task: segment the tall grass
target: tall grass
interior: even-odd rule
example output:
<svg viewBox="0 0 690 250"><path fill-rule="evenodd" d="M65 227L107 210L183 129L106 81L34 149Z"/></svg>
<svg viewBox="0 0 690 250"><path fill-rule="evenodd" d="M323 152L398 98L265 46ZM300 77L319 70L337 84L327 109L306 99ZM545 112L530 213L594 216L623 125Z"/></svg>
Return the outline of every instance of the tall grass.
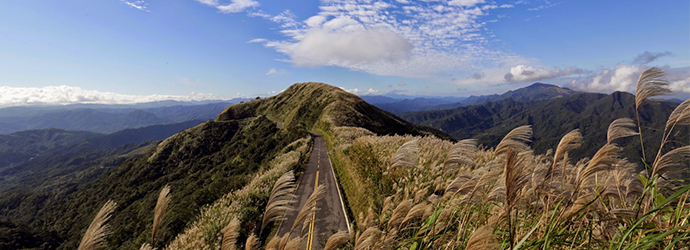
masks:
<svg viewBox="0 0 690 250"><path fill-rule="evenodd" d="M545 155L534 155L529 146L533 134L529 126L519 127L509 133L496 148L477 147L474 140L463 140L455 144L432 137L390 136L376 136L345 128L334 130L334 142L339 170L348 169L349 182L358 183L358 187L343 185L346 195L363 204L350 204L356 219L354 249L690 249L690 146L684 141L680 147L670 148L669 143L677 133L674 128L690 124L690 101L685 101L674 110L666 123L664 138L655 157L641 152L640 159L625 159L620 156L619 142L646 143L641 140L618 140L622 138L640 135L645 130L628 117L612 121L602 147L591 158L571 159L567 153L582 146L582 135L577 129L565 134L556 148ZM662 71L650 68L639 79L635 110L655 100L649 98L668 93Z"/></svg>
<svg viewBox="0 0 690 250"><path fill-rule="evenodd" d="M99 211L96 215L87 229L82 239L78 248L80 250L93 250L105 246L105 238L108 234L109 226L106 224L109 219L116 208L117 204L109 199Z"/></svg>

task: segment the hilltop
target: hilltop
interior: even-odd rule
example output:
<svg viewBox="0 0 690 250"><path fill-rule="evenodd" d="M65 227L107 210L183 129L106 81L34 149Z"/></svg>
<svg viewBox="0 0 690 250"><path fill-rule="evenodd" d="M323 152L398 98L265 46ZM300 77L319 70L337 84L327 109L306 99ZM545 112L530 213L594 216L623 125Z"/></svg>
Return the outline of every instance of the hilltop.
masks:
<svg viewBox="0 0 690 250"><path fill-rule="evenodd" d="M108 237L109 248L136 249L150 238L150 223L158 190L167 184L171 186L173 201L163 223L164 229L153 246L161 247L167 244L193 221L203 207L212 203L225 195L246 186L256 173L267 169L273 159L308 143L309 131L320 131L327 136L330 130L339 127L359 127L381 135L427 135L434 134L448 138L441 133L414 125L365 102L360 98L339 88L321 83L301 83L293 85L278 95L263 99L257 99L228 106L214 119L178 133L166 139L138 157L128 159L104 173L96 181L75 184L69 188L70 192L57 196L49 195L33 201L14 199L13 209L0 211L0 216L9 220L6 224L13 228L27 227L26 231L45 232L55 237L38 237L51 242L33 242L34 247L43 244L56 246L60 249L72 249L76 247L91 217L105 201L111 199L118 203L118 208L110 222L113 233ZM255 219L256 214L248 213L249 220ZM300 157L303 161L307 152L299 152Z"/></svg>

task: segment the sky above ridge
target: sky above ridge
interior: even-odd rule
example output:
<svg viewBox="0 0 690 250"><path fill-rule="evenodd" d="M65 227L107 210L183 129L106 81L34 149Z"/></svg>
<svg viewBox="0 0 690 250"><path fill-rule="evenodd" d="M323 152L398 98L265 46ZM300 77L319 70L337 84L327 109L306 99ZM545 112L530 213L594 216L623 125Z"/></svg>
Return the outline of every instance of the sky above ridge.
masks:
<svg viewBox="0 0 690 250"><path fill-rule="evenodd" d="M498 1L484 0L272 0L66 0L60 1L30 0L26 1L0 1L0 107L36 103L124 103L164 100L202 100L274 95L296 82L318 81L338 86L356 94L388 94L461 96L500 93L536 82L544 82L589 92L633 91L638 76L645 69L655 66L665 70L672 89L683 96L690 94L690 3L686 0L651 1L537 0Z"/></svg>

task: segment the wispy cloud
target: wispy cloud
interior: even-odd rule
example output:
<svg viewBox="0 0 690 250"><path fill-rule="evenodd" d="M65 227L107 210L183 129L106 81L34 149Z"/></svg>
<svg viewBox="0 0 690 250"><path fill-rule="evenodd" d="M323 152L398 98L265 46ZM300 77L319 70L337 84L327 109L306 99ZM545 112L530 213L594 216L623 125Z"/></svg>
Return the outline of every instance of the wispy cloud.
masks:
<svg viewBox="0 0 690 250"><path fill-rule="evenodd" d="M260 6L259 2L251 0L232 0L228 1L214 0L196 0L197 2L213 7L217 9L222 13L235 13L242 12L250 8L255 8Z"/></svg>
<svg viewBox="0 0 690 250"><path fill-rule="evenodd" d="M633 64L647 64L652 62L661 57L668 56L672 56L672 52L668 51L660 52L654 52L644 51L643 53L639 55L633 60Z"/></svg>
<svg viewBox="0 0 690 250"><path fill-rule="evenodd" d="M282 69L270 68L265 74L266 76L279 75L284 75L290 73L287 71Z"/></svg>
<svg viewBox="0 0 690 250"><path fill-rule="evenodd" d="M148 8L148 4L146 1L142 0L132 0L134 1L121 0L121 2L131 7L142 11L149 12L151 11Z"/></svg>
<svg viewBox="0 0 690 250"><path fill-rule="evenodd" d="M345 89L341 87L341 89L342 89L350 93L357 95L370 95L379 93L380 91L376 89L370 88L367 90L361 90L357 88L349 89Z"/></svg>
<svg viewBox="0 0 690 250"><path fill-rule="evenodd" d="M230 99L234 97L226 97L209 94L193 92L189 95L184 96L180 95L129 95L110 92L103 92L96 90L88 90L73 86L60 85L62 86L48 86L39 88L35 87L18 87L0 86L0 107L31 105L61 105L82 103L95 104L127 104L151 102L170 100L183 101L225 100ZM240 96L239 92L236 97Z"/></svg>
<svg viewBox="0 0 690 250"><path fill-rule="evenodd" d="M331 0L322 2L319 13L311 17L298 19L288 11L274 16L259 11L251 15L263 17L280 25L280 32L288 39L268 41L263 44L284 54L297 66L334 66L381 75L388 75L419 78L430 77L443 73L473 69L487 63L491 63L510 55L491 46L492 35L483 19L489 16L491 11L502 8L513 8L512 4L498 5L481 0L430 1L426 0L401 0L388 2L363 0Z"/></svg>

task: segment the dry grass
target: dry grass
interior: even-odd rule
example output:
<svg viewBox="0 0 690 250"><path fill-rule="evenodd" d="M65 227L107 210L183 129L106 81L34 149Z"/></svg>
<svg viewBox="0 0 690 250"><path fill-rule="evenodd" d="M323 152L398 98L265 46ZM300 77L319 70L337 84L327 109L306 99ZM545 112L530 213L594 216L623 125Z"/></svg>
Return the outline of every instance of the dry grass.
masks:
<svg viewBox="0 0 690 250"><path fill-rule="evenodd" d="M638 135L633 120L621 117L610 125L605 143L591 158L569 159L568 152L581 146L583 137L578 129L565 134L551 155L534 155L529 146L532 135L530 126L519 127L508 133L495 150L478 145L472 140L463 140L455 144L432 137L376 136L338 128L333 145L340 171L347 171L348 181L359 185L343 185L356 219L354 249L504 249L509 248L526 249L684 249L690 241L690 195L686 192L690 174L686 172L690 156L690 145L671 149L664 149L649 167L650 174L638 174L642 166L636 159L629 161L620 157L620 147L615 144L620 138ZM690 101L684 101L669 118L662 145L669 141L675 126L690 125ZM646 88L665 86L656 72L641 78ZM643 91L646 97L638 100L639 106L648 103L646 99L664 91L652 89Z"/></svg>
<svg viewBox="0 0 690 250"><path fill-rule="evenodd" d="M348 232L346 231L340 231L329 237L329 238L324 246L323 250L333 250L342 245L346 243L350 240L350 236Z"/></svg>
<svg viewBox="0 0 690 250"><path fill-rule="evenodd" d="M116 208L117 204L111 200L107 201L96 215L87 229L82 239L78 248L80 250L93 250L105 246L105 238L108 234L108 228L107 222L110 218L113 212Z"/></svg>
<svg viewBox="0 0 690 250"><path fill-rule="evenodd" d="M257 202L262 200L267 203L273 187L279 178L289 171L294 169L299 162L301 156L307 154L309 138L305 138L298 141L297 146L293 145L294 151L289 151L270 162L266 169L257 173L250 183L243 188L232 192L224 196L212 204L202 209L197 219L192 223L167 246L166 249L219 249L221 246L220 232L234 217L243 222L246 221L251 211L263 209L259 207Z"/></svg>
<svg viewBox="0 0 690 250"><path fill-rule="evenodd" d="M165 215L167 207L170 201L170 186L166 184L160 192L156 203L154 217L152 231L152 241L151 239L152 244L155 244L155 237L160 227L162 220Z"/></svg>
<svg viewBox="0 0 690 250"><path fill-rule="evenodd" d="M268 223L278 221L283 219L286 212L290 210L291 206L294 202L296 197L293 193L295 189L295 178L293 172L289 171L279 178L276 182L271 192L263 217L261 229L265 228Z"/></svg>

